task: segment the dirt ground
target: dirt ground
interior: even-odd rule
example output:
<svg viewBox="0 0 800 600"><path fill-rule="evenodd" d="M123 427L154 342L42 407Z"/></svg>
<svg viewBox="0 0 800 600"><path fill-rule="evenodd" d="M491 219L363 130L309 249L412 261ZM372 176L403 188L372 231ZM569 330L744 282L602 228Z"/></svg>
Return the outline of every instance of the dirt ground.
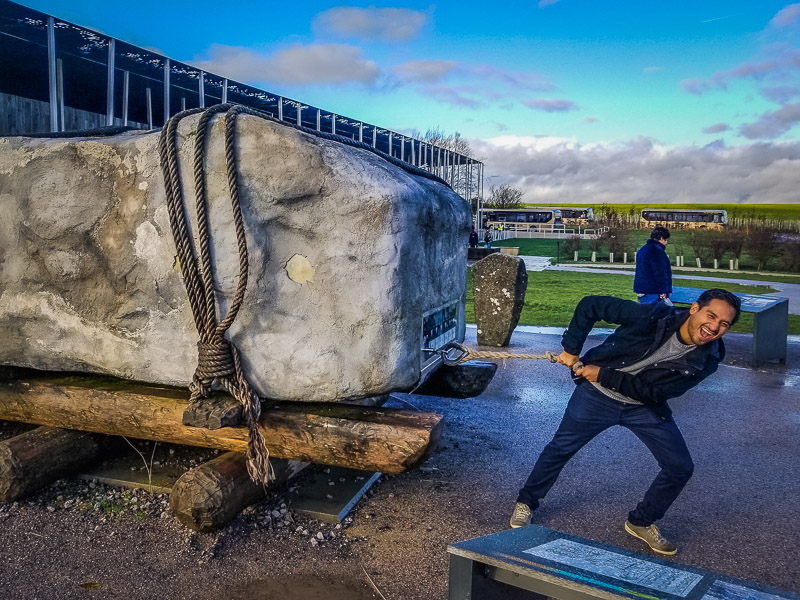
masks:
<svg viewBox="0 0 800 600"><path fill-rule="evenodd" d="M573 384L559 366L543 362L508 361L482 397L468 400L401 395L387 404L443 413L447 426L441 442L421 468L399 476L382 476L339 527L299 516L292 509L292 483L247 510L221 531L204 535L187 530L171 516L166 495L124 491L84 480L61 481L20 502L0 505L0 599L107 599L287 600L384 598L388 600L445 599L448 587L448 544L505 529L517 492L538 454L557 426ZM696 462L695 475L663 522L662 531L680 546L675 563L701 567L799 593L800 566L795 545L800 531L800 479L797 474L800 421L800 342L791 342L789 364L756 369L724 365L714 377L672 405ZM536 524L643 553L644 549L621 528L629 509L634 506L656 472L655 462L630 433L618 428L604 433L574 458L533 519ZM558 348L558 335L515 334L510 351L538 353ZM159 459L186 467L201 459L183 450L161 446ZM749 341L733 341L731 364L743 364ZM18 432L25 426L0 422L0 439Z"/></svg>

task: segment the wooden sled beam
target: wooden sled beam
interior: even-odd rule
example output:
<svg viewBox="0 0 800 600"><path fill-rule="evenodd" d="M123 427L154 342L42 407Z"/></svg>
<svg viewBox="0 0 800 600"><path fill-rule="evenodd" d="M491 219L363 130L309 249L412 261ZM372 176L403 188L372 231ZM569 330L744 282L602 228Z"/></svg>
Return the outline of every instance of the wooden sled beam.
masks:
<svg viewBox="0 0 800 600"><path fill-rule="evenodd" d="M0 442L0 502L11 502L36 491L61 478L70 476L78 472L98 459L103 448L102 437L90 433L47 427L40 427Z"/></svg>
<svg viewBox="0 0 800 600"><path fill-rule="evenodd" d="M282 484L306 467L307 463L277 459L271 461L276 478L266 487L252 481L247 472L245 454L228 452L185 473L175 484L170 495L170 505L173 512L180 522L189 528L200 531L210 531L220 528L237 516L243 509L264 497L268 491Z"/></svg>
<svg viewBox="0 0 800 600"><path fill-rule="evenodd" d="M0 381L0 418L55 427L220 449L246 453L248 434L246 426L229 427L213 430L183 425L182 418L190 396L186 389L153 386L101 377L43 377ZM441 436L444 424L442 416L432 413L328 403L298 403L280 403L264 412L260 422L271 456L291 460L388 473L400 473L419 465Z"/></svg>

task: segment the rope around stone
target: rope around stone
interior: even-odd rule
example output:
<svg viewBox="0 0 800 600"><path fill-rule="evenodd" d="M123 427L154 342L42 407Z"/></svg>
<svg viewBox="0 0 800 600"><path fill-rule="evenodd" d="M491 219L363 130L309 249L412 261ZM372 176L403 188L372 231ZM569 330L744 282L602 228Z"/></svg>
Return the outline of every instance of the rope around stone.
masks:
<svg viewBox="0 0 800 600"><path fill-rule="evenodd" d="M170 119L162 130L159 139L159 150L164 177L170 223L180 263L180 267L199 337L198 348L198 362L190 389L190 402L209 397L216 383L242 404L249 435L246 465L250 478L265 485L275 478L269 459L269 451L259 425L262 399L253 391L244 374L239 351L233 343L225 337L241 306L247 286L249 264L244 226L239 199L238 172L235 149L236 135L236 118L242 107L227 105L218 105L208 109L193 109L179 113ZM217 302L211 264L211 244L205 174L205 162L208 127L213 116L225 112L225 146L227 177L238 249L239 271L236 291L226 316L220 320L217 315ZM178 163L177 128L180 121L199 112L204 112L197 123L193 167L197 221L197 243L192 235L182 188Z"/></svg>

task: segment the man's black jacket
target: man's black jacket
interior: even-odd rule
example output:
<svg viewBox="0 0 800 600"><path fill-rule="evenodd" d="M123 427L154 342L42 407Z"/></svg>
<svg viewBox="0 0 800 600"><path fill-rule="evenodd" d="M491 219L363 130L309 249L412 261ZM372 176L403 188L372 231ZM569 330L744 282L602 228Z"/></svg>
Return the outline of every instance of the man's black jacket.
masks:
<svg viewBox="0 0 800 600"><path fill-rule="evenodd" d="M620 326L602 344L589 350L581 359L584 364L599 366L598 382L605 387L641 402L664 420L670 420L671 410L665 401L681 395L715 372L726 354L721 338L700 346L677 359L651 365L634 376L618 369L634 363L650 355L677 332L689 315L688 309L671 308L663 303L642 304L609 296L589 296L582 299L576 308L571 322L562 339L562 346L570 354L579 355L586 339L595 323L602 320Z"/></svg>

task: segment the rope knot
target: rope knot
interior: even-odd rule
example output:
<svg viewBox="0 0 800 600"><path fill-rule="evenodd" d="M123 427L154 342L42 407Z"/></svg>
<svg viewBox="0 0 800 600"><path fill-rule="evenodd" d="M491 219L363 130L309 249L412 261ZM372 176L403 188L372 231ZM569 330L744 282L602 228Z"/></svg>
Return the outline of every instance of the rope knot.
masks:
<svg viewBox="0 0 800 600"><path fill-rule="evenodd" d="M230 344L227 340L221 337L218 337L209 342L200 341L197 345L198 349L198 362L195 374L198 379L203 380L208 380L216 378L223 378L235 373L235 366Z"/></svg>

